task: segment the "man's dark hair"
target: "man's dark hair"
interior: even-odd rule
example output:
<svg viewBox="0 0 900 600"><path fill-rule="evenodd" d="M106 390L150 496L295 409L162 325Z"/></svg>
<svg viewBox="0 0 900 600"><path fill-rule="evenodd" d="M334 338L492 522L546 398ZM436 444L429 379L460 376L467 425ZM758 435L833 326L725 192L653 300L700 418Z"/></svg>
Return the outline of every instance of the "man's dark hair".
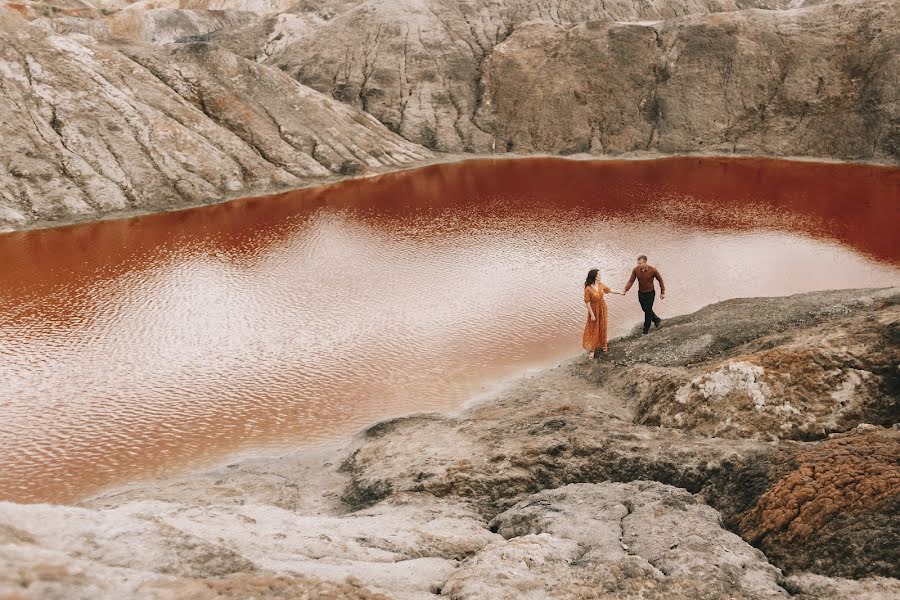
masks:
<svg viewBox="0 0 900 600"><path fill-rule="evenodd" d="M637 260L642 260L647 261L647 256L645 255L640 255Z"/></svg>

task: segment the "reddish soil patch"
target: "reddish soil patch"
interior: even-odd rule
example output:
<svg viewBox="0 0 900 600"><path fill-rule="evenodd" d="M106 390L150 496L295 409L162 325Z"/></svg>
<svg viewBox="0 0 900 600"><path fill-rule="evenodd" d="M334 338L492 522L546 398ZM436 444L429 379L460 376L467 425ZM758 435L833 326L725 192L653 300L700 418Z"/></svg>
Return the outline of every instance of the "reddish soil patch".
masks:
<svg viewBox="0 0 900 600"><path fill-rule="evenodd" d="M900 430L879 428L860 430L837 436L797 455L796 467L762 495L754 507L735 519L741 536L765 551L770 558L789 569L806 569L846 577L862 577L870 575L900 577L900 515L896 512L900 502Z"/></svg>

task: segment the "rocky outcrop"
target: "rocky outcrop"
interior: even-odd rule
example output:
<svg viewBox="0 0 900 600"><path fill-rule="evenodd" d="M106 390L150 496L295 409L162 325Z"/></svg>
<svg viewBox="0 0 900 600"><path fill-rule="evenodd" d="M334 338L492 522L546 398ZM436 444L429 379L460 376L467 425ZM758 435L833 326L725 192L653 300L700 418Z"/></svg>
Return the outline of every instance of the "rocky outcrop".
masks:
<svg viewBox="0 0 900 600"><path fill-rule="evenodd" d="M619 393L628 395L636 404L637 422L689 430L713 437L810 440L849 430L864 422L890 426L900 420L900 380L895 366L900 362L899 334L900 308L895 297L873 298L862 301L852 297L823 314L813 295L777 315L771 315L765 300L739 300L706 309L708 318L727 318L717 338L697 328L697 322L689 318L671 319L661 336L666 353L649 358L644 351L651 342L634 336L613 352L614 363L600 368L597 376L602 379L620 365L629 367L615 378ZM634 365L634 356L650 359ZM821 327L822 319L828 319L829 327Z"/></svg>
<svg viewBox="0 0 900 600"><path fill-rule="evenodd" d="M558 2L481 0L467 4L442 0L375 0L360 4L268 55L267 62L287 71L303 83L369 112L406 138L440 151L491 152L508 150L502 129L485 125L478 112L484 98L490 97L491 77L482 78L496 47L523 24L538 21L564 30L581 23L671 19L680 15L726 11L752 7L777 8L778 0L715 0L711 2L684 0ZM535 73L544 73L522 96L537 99L542 91L561 82L546 79L545 66L534 62ZM540 113L556 121L568 121L572 115L557 111L557 107L549 105L540 107ZM557 149L536 143L532 150L553 151ZM524 112L510 117L517 121L525 116ZM572 89L564 88L558 91L571 95ZM509 93L521 94L523 89L517 88ZM528 113L536 107L528 103Z"/></svg>
<svg viewBox="0 0 900 600"><path fill-rule="evenodd" d="M763 494L752 509L736 518L737 528L744 537L765 550L768 556L793 570L810 570L857 578L872 574L900 577L900 494L900 431L873 428L840 435L794 457L792 461L796 466ZM848 560L848 556L863 556L866 560Z"/></svg>
<svg viewBox="0 0 900 600"><path fill-rule="evenodd" d="M588 23L568 28L544 22L520 27L493 51L483 65L482 98L474 120L512 151L586 152L612 154L640 150L676 153L707 151L722 153L823 156L852 159L897 161L900 156L900 134L897 98L900 37L900 12L894 2L860 1L781 11L746 10L719 15L696 15L653 23Z"/></svg>
<svg viewBox="0 0 900 600"><path fill-rule="evenodd" d="M10 11L0 9L0 74L0 136L4 141L4 158L0 162L0 226L26 226L40 222L96 217L108 213L163 209L216 200L226 196L300 185L348 175L389 169L426 160L430 153L390 132L371 117L302 86L283 73L205 43L158 47L146 45L103 45L87 37L55 35L34 27Z"/></svg>
<svg viewBox="0 0 900 600"><path fill-rule="evenodd" d="M752 420L731 439L688 427L683 430L644 423L636 410L650 401L636 382L636 369L698 369L762 351L787 351L815 335L836 335L835 347L868 347L871 330L857 325L867 320L893 332L900 289L821 292L784 298L732 300L668 321L650 336L634 335L611 341L611 353L598 362L579 359L516 382L493 398L455 415L415 415L375 424L342 448L241 461L215 470L108 492L75 507L0 503L0 593L67 598L231 598L252 593L258 598L313 597L318 593L340 598L572 598L867 598L900 595L897 554L900 436L896 423L865 424L880 411L862 402L857 426L819 441L762 440L750 435ZM710 402L708 411L732 415L733 404ZM793 394L820 385L816 378L802 378ZM756 411L750 398L743 412ZM888 336L883 346L898 345Z"/></svg>
<svg viewBox="0 0 900 600"><path fill-rule="evenodd" d="M861 1L803 5L774 2L622 2L546 3L526 1L459 4L435 0L367 1L319 27L302 31L298 40L266 54L268 62L288 71L302 82L371 113L406 138L441 151L622 154L633 151L742 153L821 156L861 160L898 160L900 134L896 102L900 13L891 1Z"/></svg>
<svg viewBox="0 0 900 600"><path fill-rule="evenodd" d="M772 299L735 300L708 307L695 314L668 320L653 336L632 335L617 342L603 361L544 378L538 390L524 386L500 405L516 405L516 414L487 407L463 422L425 417L391 421L370 430L343 464L352 477L343 498L350 506L365 506L403 490L467 499L488 519L533 492L579 482L655 480L696 492L721 511L729 524L763 547L768 538L786 554L773 553L779 564L836 575L892 575L893 545L885 542L874 554L862 551L849 558L845 550L858 532L873 526L872 539L892 538L899 521L883 517L900 495L900 484L886 468L885 456L900 456L896 436L884 434L863 468L856 463L824 478L818 491L827 505L846 492L850 506L860 509L845 513L809 508L822 519L815 539L781 532L795 516L753 520L749 515L774 515L769 493L796 509L797 502L776 491L791 474L788 466L812 461L805 445L774 445L739 439L745 437L777 440L794 436L795 414L780 409L786 401L775 392L765 397L772 411L759 410L756 397L740 387L724 400L710 396L700 413L708 427L698 428L690 419L674 419L662 428L629 426L624 419L655 426L646 416L654 404L683 408L677 394L691 378L683 365L726 364L753 348L788 353L811 342L827 348L818 335L834 335L834 348L863 348L872 332L865 324L872 322L876 336L870 363L878 366L898 349L892 333L900 319L897 291L862 294L852 291L807 294L780 301L774 312ZM811 398L821 394L820 402L798 403L806 420L856 405L858 415L844 424L846 430L865 422L895 425L900 393L890 382L875 397L862 387L856 395L833 397L818 378L800 378L788 392ZM596 405L612 399L637 410L617 413L622 420L610 420L606 409L597 410ZM825 461L841 462L842 444L828 442L820 446ZM581 389L572 382L573 374L591 383ZM796 541L803 551L781 543L781 536ZM703 433L704 439L680 431L678 427ZM401 452L400 444L414 444L413 453ZM846 389L838 376L832 380L837 391ZM856 496L870 494L874 498L856 503ZM826 536L824 521L837 529ZM892 366L881 372L891 382ZM825 483L839 480L834 492ZM843 478L846 470L854 471L854 478ZM791 427L778 427L778 417ZM842 564L825 557L831 552ZM775 526L770 532L760 522Z"/></svg>
<svg viewBox="0 0 900 600"><path fill-rule="evenodd" d="M248 501L230 502L213 487L207 490L207 506L180 501L132 501L108 510L0 504L0 522L16 522L13 542L0 537L0 594L21 590L37 597L98 598L184 598L189 591L197 591L201 598L245 598L255 588L260 598L296 598L295 592L315 598L314 591L330 591L338 598L422 598L451 574L457 562L498 537L486 529L463 507L429 502L427 498L395 501L350 515L299 514L266 503Z"/></svg>
<svg viewBox="0 0 900 600"><path fill-rule="evenodd" d="M486 546L458 569L441 590L453 598L517 598L519 589L528 589L534 598L550 597L579 599L638 596L646 598L785 598L779 571L766 562L760 552L748 546L737 536L718 527L719 513L682 490L654 482L643 481L626 483L574 484L534 494L496 517L489 525L507 541Z"/></svg>

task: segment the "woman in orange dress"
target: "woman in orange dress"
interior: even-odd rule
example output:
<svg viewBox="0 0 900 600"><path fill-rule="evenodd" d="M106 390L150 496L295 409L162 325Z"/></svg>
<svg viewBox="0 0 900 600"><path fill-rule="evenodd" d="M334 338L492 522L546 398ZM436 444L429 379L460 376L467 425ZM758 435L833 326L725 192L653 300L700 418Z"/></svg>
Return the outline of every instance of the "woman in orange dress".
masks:
<svg viewBox="0 0 900 600"><path fill-rule="evenodd" d="M584 286L584 302L588 312L587 319L583 334L583 348L588 351L588 358L594 358L597 349L607 352L607 307L604 295L608 293L622 294L618 292L614 292L600 281L598 269L591 269L588 273Z"/></svg>

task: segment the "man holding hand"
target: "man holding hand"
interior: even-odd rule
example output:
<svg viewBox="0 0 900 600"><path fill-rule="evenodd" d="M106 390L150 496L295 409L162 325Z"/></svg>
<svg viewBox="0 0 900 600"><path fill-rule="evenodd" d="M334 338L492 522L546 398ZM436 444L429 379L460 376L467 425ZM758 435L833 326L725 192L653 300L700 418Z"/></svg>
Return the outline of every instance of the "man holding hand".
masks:
<svg viewBox="0 0 900 600"><path fill-rule="evenodd" d="M660 273L655 267L648 265L646 256L642 255L638 257L638 264L633 270L630 278L623 291L623 295L627 293L635 281L638 280L638 298L644 314L643 334L648 334L652 322L657 328L661 325L661 319L652 311L656 293L654 279L659 280L661 300L665 298L665 286Z"/></svg>

